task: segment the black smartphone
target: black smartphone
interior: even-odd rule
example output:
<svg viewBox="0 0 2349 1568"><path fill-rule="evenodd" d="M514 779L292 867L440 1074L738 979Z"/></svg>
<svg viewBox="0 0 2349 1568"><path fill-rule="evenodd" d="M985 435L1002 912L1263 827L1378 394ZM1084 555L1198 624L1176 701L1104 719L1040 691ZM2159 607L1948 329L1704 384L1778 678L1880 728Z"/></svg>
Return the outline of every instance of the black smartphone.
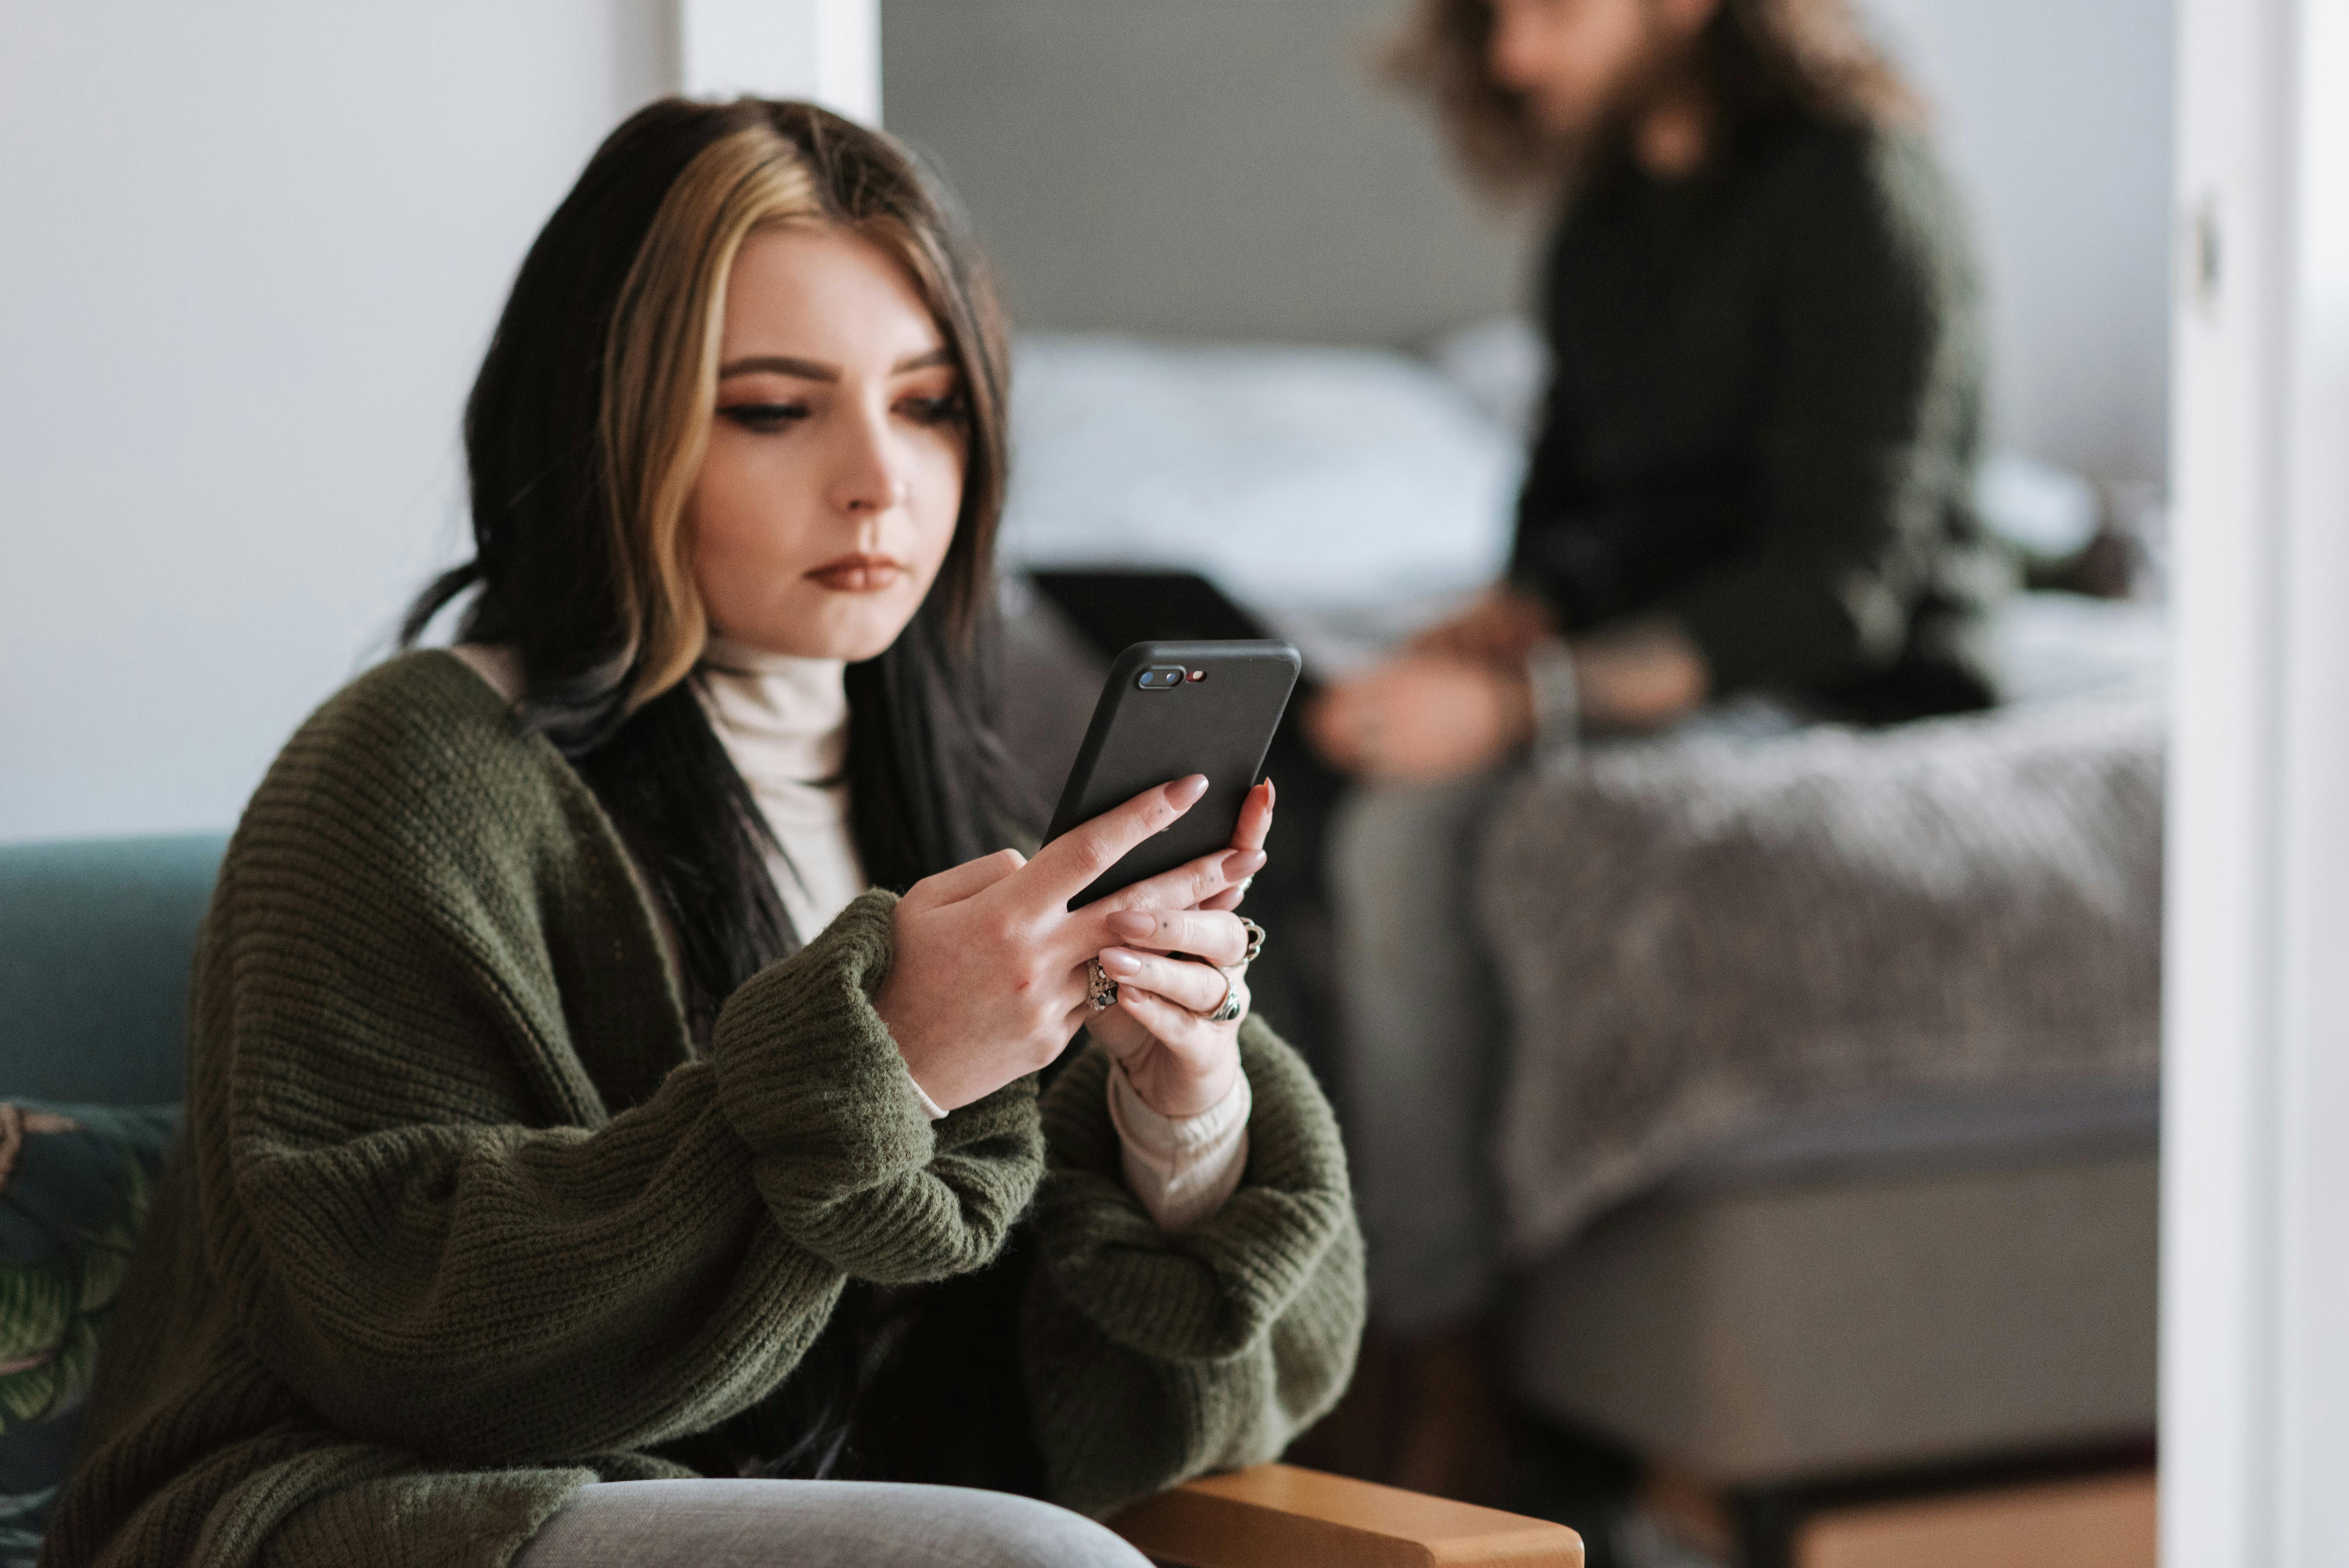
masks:
<svg viewBox="0 0 2349 1568"><path fill-rule="evenodd" d="M1300 672L1299 650L1284 640L1246 640L1139 642L1115 658L1045 837L1047 841L1152 788L1194 774L1207 776L1208 792L1170 828L1139 844L1070 902L1074 908L1228 846Z"/></svg>

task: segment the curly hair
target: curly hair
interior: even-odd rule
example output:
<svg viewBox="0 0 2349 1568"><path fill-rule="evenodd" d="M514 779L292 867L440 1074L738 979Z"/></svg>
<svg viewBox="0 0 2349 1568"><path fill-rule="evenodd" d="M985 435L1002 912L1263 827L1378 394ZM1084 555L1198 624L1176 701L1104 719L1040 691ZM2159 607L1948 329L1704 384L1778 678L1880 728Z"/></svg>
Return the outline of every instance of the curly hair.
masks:
<svg viewBox="0 0 2349 1568"><path fill-rule="evenodd" d="M1912 123L1923 119L1923 101L1863 28L1847 0L1723 0L1698 38L1698 65L1732 133L1747 126L1791 119L1862 127ZM1384 56L1386 77L1433 105L1455 156L1475 183L1504 200L1542 191L1572 168L1580 150L1537 123L1523 96L1493 79L1488 61L1494 18L1492 0L1413 0L1411 14Z"/></svg>

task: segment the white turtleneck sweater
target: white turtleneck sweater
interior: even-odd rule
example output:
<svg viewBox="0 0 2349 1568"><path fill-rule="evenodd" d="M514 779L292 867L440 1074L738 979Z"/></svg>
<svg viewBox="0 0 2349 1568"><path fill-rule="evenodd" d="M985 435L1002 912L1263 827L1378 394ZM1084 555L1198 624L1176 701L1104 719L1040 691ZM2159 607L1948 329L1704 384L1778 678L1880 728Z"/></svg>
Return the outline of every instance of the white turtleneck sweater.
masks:
<svg viewBox="0 0 2349 1568"><path fill-rule="evenodd" d="M765 819L781 851L769 856L767 868L795 932L804 940L823 930L867 885L850 828L845 765L848 719L843 662L777 654L714 637L699 669L697 689L715 731ZM1220 1103L1191 1118L1167 1118L1149 1107L1133 1088L1121 1064L1109 1074L1109 1109L1120 1138L1127 1181L1153 1217L1168 1229L1185 1229L1213 1215L1236 1189L1245 1164L1250 1096L1244 1073ZM524 684L518 660L504 647L466 644L450 651L510 703L519 700ZM933 1119L946 1114L909 1071L908 1081Z"/></svg>

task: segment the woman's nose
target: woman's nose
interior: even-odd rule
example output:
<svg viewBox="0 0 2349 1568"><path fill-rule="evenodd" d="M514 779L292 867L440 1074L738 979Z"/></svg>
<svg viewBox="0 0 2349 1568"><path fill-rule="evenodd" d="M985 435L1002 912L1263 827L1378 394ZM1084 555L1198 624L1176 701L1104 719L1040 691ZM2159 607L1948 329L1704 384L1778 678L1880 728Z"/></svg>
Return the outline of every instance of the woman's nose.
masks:
<svg viewBox="0 0 2349 1568"><path fill-rule="evenodd" d="M831 483L831 503L841 513L857 516L888 512L906 500L909 481L900 454L895 451L885 419L856 419L835 462Z"/></svg>

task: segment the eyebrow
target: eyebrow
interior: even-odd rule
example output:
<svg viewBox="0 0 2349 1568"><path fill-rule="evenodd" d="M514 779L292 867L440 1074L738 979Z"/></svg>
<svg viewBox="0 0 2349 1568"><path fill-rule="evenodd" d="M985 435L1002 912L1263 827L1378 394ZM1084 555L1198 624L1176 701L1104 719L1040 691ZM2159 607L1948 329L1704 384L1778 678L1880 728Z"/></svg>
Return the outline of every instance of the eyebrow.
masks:
<svg viewBox="0 0 2349 1568"><path fill-rule="evenodd" d="M838 366L786 356L758 356L722 364L719 373L720 379L751 374L771 373L826 384L835 383L841 378ZM954 363L951 349L944 347L903 358L891 367L893 376Z"/></svg>

